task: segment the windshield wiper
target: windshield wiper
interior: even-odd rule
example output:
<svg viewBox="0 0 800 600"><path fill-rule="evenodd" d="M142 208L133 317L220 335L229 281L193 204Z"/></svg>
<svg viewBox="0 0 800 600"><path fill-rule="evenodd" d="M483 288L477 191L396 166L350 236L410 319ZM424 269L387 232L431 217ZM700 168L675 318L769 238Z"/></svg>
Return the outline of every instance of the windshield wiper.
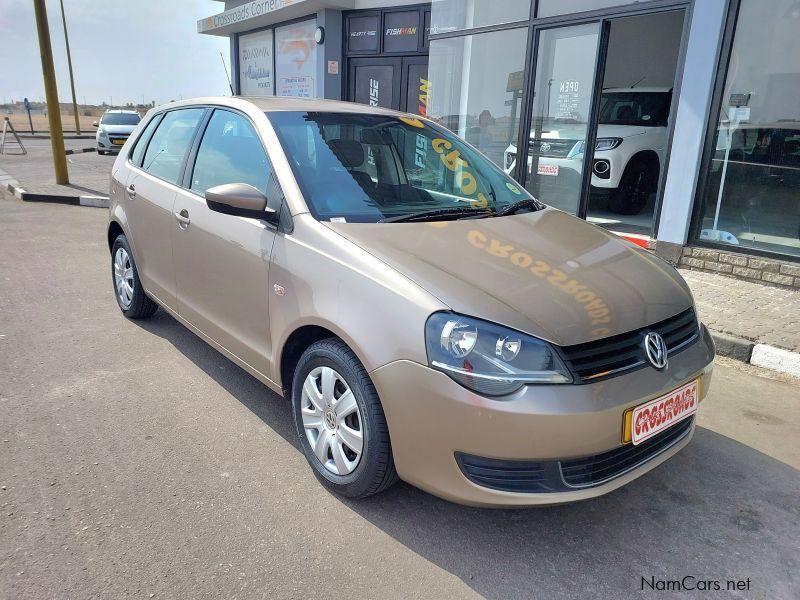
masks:
<svg viewBox="0 0 800 600"><path fill-rule="evenodd" d="M473 216L489 216L492 214L485 208L480 208L455 207L451 208L444 208L431 210L380 219L379 223L386 223L433 220L442 219L454 219Z"/></svg>
<svg viewBox="0 0 800 600"><path fill-rule="evenodd" d="M536 200L528 198L530 199L525 199L512 203L494 214L495 217L500 217L515 213L521 209L525 208L529 208L535 211L543 209L543 205Z"/></svg>

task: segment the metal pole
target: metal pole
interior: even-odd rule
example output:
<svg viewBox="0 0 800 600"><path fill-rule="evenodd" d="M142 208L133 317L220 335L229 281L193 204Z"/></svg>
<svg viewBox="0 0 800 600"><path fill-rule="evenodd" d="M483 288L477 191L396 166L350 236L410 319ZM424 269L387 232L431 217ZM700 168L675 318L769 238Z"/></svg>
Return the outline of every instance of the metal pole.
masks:
<svg viewBox="0 0 800 600"><path fill-rule="evenodd" d="M60 0L65 41L71 90L76 130L77 135L81 135L79 120L79 115L76 98L75 89L71 59L70 47L68 37L63 0Z"/></svg>
<svg viewBox="0 0 800 600"><path fill-rule="evenodd" d="M48 118L50 130L50 136L56 180L56 184L65 184L69 183L63 135L57 89L45 2L45 0L33 0L40 50L44 83L48 109Z"/></svg>

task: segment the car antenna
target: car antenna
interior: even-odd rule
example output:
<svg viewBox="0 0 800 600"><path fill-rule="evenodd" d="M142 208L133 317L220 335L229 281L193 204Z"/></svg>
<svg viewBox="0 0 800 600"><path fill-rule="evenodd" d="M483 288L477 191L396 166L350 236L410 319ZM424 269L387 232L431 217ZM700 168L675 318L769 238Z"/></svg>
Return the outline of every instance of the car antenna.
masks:
<svg viewBox="0 0 800 600"><path fill-rule="evenodd" d="M633 88L640 83L646 78L646 75L642 77L629 87Z"/></svg>
<svg viewBox="0 0 800 600"><path fill-rule="evenodd" d="M222 52L220 51L220 55L223 66L229 86L230 92L231 90L231 95L234 96L235 95L231 82L227 68L224 59Z"/></svg>

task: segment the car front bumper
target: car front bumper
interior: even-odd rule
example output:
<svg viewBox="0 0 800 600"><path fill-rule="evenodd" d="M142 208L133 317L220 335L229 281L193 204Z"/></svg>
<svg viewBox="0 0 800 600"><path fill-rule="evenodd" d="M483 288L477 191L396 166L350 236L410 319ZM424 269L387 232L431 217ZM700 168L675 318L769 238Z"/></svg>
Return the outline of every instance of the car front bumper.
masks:
<svg viewBox="0 0 800 600"><path fill-rule="evenodd" d="M695 343L670 358L669 368L662 372L648 367L592 384L576 385L569 384L527 386L506 399L496 400L478 395L459 385L443 373L411 361L396 361L374 370L371 376L382 402L389 429L396 468L402 479L437 496L462 504L492 507L547 505L586 499L607 493L633 480L665 461L689 443L694 431L693 422L678 438L619 474L596 485L572 488L563 486L553 491L532 493L505 491L474 483L463 471L463 456L500 461L536 461L557 466L565 461L607 453L625 446L621 441L624 411L663 395L694 379L699 379L699 400L704 398L710 385L715 347L705 327Z"/></svg>

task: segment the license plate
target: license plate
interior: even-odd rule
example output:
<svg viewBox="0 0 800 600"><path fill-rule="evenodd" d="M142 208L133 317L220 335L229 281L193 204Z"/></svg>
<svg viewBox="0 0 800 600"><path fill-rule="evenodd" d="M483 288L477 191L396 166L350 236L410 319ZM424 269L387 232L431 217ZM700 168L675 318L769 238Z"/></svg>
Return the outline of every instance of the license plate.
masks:
<svg viewBox="0 0 800 600"><path fill-rule="evenodd" d="M114 139L116 140L112 140L112 144L115 145L124 145L125 141L124 139Z"/></svg>
<svg viewBox="0 0 800 600"><path fill-rule="evenodd" d="M537 168L537 173L540 175L557 176L559 172L559 166L555 165L539 164Z"/></svg>
<svg viewBox="0 0 800 600"><path fill-rule="evenodd" d="M630 439L635 446L697 412L699 403L698 392L698 380L693 381L665 395L634 408L630 420Z"/></svg>

